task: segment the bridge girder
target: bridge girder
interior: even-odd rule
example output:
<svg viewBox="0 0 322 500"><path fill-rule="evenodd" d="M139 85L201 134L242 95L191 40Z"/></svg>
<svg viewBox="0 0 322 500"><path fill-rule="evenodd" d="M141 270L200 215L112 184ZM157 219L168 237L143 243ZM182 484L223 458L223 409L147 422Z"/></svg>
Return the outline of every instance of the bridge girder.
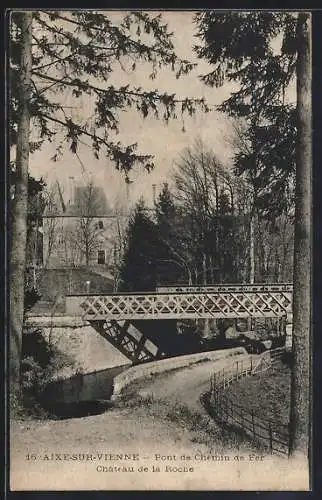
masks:
<svg viewBox="0 0 322 500"><path fill-rule="evenodd" d="M195 292L186 292L118 294L78 296L66 296L66 307L67 313L80 315L86 320L113 320L164 319L233 318L262 317L280 317L292 314L292 285L268 284L270 285L229 285L229 288L234 287L234 292L223 285L216 286L221 291L213 291L206 287L201 291Z"/></svg>

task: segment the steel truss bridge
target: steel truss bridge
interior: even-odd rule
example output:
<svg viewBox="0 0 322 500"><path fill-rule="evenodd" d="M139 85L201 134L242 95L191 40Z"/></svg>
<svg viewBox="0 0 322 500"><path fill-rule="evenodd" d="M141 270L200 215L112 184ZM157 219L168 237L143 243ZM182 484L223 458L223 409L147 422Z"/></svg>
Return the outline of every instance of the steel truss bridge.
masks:
<svg viewBox="0 0 322 500"><path fill-rule="evenodd" d="M130 359L135 362L140 362L159 358L166 355L156 345L154 350L148 348L148 338L130 325L139 320L170 320L236 318L273 318L286 317L289 324L292 320L292 296L293 288L292 284L285 284L238 284L199 286L178 286L160 287L154 292L106 294L94 295L66 295L66 314L77 315L90 322L93 327Z"/></svg>

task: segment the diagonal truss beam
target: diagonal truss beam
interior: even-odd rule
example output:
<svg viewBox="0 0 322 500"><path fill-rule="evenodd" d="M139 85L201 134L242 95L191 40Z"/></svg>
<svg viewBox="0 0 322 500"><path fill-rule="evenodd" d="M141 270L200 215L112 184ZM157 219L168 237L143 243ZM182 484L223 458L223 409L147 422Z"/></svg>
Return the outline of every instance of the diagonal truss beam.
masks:
<svg viewBox="0 0 322 500"><path fill-rule="evenodd" d="M109 321L101 320L90 321L91 326L124 355L130 360L135 363L156 360L159 356L159 351L157 347L155 355L150 351L146 344L147 338L139 332L140 337L135 336L129 331L130 323L129 321L125 321L123 326L114 320Z"/></svg>

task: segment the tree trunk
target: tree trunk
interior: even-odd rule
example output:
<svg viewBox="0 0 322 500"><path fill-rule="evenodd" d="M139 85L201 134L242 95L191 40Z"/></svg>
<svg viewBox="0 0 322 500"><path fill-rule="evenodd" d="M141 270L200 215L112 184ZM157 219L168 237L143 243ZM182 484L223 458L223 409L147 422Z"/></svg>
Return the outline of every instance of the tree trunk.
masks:
<svg viewBox="0 0 322 500"><path fill-rule="evenodd" d="M310 377L310 350L311 304L311 205L312 156L311 135L312 130L311 119L311 52L310 29L310 15L306 13L298 13L298 49L297 72L297 113L298 123L296 181L294 252L294 269L293 282L294 286L293 299L293 357L290 418L291 426L291 456L308 456L309 436L311 382Z"/></svg>
<svg viewBox="0 0 322 500"><path fill-rule="evenodd" d="M207 258L206 253L203 253L202 266L203 285L206 286L207 284ZM204 338L208 337L209 333L209 318L205 318L203 321L203 336Z"/></svg>
<svg viewBox="0 0 322 500"><path fill-rule="evenodd" d="M250 255L249 264L250 268L249 273L249 284L253 284L255 280L255 219L254 212L252 212L250 222Z"/></svg>
<svg viewBox="0 0 322 500"><path fill-rule="evenodd" d="M89 265L89 256L90 252L89 251L89 247L87 243L86 242L85 249L85 259L86 267L90 266Z"/></svg>
<svg viewBox="0 0 322 500"><path fill-rule="evenodd" d="M113 291L116 293L118 289L118 279L119 269L118 271L119 266L119 262L117 248L116 243L114 243L113 250Z"/></svg>
<svg viewBox="0 0 322 500"><path fill-rule="evenodd" d="M213 284L215 283L214 273L214 269L213 256L211 255L209 255L209 265L210 283Z"/></svg>
<svg viewBox="0 0 322 500"><path fill-rule="evenodd" d="M32 33L32 12L23 12L21 16L21 63L19 83L20 91L18 109L19 116L17 130L16 169L16 179L14 197L12 208L11 243L10 264L10 387L12 395L20 395L20 372L22 337L22 333L24 313L24 288L26 257L27 220L28 197L28 175L30 120L29 104L31 89L31 79L32 57L31 53Z"/></svg>
<svg viewBox="0 0 322 500"><path fill-rule="evenodd" d="M249 258L249 282L250 284L254 284L255 280L255 213L254 208L251 213L250 224L250 236L249 247L250 251ZM254 329L255 320L251 317L250 316L247 320L247 329L251 331Z"/></svg>

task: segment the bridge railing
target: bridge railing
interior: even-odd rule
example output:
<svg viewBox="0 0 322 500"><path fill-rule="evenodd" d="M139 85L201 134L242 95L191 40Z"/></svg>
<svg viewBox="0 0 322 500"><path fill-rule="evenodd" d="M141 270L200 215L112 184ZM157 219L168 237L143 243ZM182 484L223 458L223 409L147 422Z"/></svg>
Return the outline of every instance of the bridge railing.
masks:
<svg viewBox="0 0 322 500"><path fill-rule="evenodd" d="M293 283L257 283L255 284L223 284L201 285L161 285L156 287L156 293L179 293L212 292L266 292L264 291L273 292L293 292Z"/></svg>

